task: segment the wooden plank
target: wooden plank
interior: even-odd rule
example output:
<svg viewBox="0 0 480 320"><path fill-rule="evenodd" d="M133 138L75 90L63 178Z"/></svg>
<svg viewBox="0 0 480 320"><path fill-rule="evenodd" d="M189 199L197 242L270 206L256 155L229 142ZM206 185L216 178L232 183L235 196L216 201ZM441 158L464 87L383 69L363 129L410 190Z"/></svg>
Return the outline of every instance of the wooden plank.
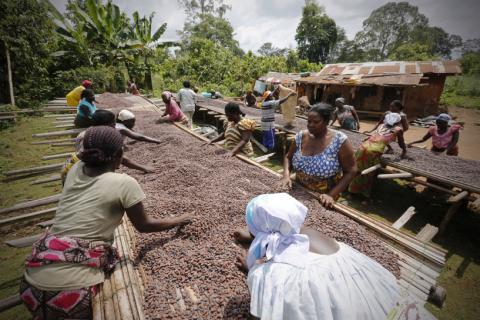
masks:
<svg viewBox="0 0 480 320"><path fill-rule="evenodd" d="M35 207L49 204L58 202L61 197L61 194L57 194L55 195L39 199L29 201L16 204L13 206L6 208L4 208L0 209L0 214L3 214L11 212L16 211L27 209Z"/></svg>
<svg viewBox="0 0 480 320"><path fill-rule="evenodd" d="M401 178L405 179L414 177L412 176L414 175L408 172L404 172L405 173L382 174L377 175L377 178L380 179L394 179Z"/></svg>
<svg viewBox="0 0 480 320"><path fill-rule="evenodd" d="M70 124L64 124L54 125L54 128L72 128L76 126L72 123L68 123Z"/></svg>
<svg viewBox="0 0 480 320"><path fill-rule="evenodd" d="M27 173L43 172L56 170L62 167L64 163L59 163L55 164L47 165L35 167L30 168L18 169L5 172L4 175L9 176L17 175Z"/></svg>
<svg viewBox="0 0 480 320"><path fill-rule="evenodd" d="M463 191L454 196L452 196L446 201L449 203L453 203L461 201L470 195L469 194L467 191Z"/></svg>
<svg viewBox="0 0 480 320"><path fill-rule="evenodd" d="M428 294L426 294L411 284L407 282L403 279L399 279L401 280L398 280L399 285L401 286L409 292L413 294L423 301L427 301L428 299Z"/></svg>
<svg viewBox="0 0 480 320"><path fill-rule="evenodd" d="M267 153L268 151L268 149L262 144L252 136L251 136L250 140L264 153Z"/></svg>
<svg viewBox="0 0 480 320"><path fill-rule="evenodd" d="M76 140L76 138L69 138L65 139L60 139L52 140L36 141L30 143L33 145L50 144L58 143L69 142L75 142Z"/></svg>
<svg viewBox="0 0 480 320"><path fill-rule="evenodd" d="M4 243L9 246L17 248L21 248L28 247L30 246L40 238L42 234L36 234L38 235L30 236L26 237L12 240L5 241Z"/></svg>
<svg viewBox="0 0 480 320"><path fill-rule="evenodd" d="M77 134L85 130L84 128L76 128L78 129L74 129L68 130L58 131L43 133L34 134L31 136L35 138L50 137L61 136L66 135L70 135Z"/></svg>
<svg viewBox="0 0 480 320"><path fill-rule="evenodd" d="M438 233L439 229L432 225L429 224L425 225L417 235L416 238L420 240L420 241L427 242L431 241L435 236Z"/></svg>
<svg viewBox="0 0 480 320"><path fill-rule="evenodd" d="M415 209L415 207L411 206L402 214L402 216L393 223L392 228L397 229L395 230L400 230L409 220L416 212Z"/></svg>
<svg viewBox="0 0 480 320"><path fill-rule="evenodd" d="M258 157L252 159L252 160L257 162L260 163L266 161L270 158L275 155L275 152L268 154Z"/></svg>
<svg viewBox="0 0 480 320"><path fill-rule="evenodd" d="M382 166L381 164L377 164L373 166L366 169L361 172L361 175L365 175L375 171L381 168Z"/></svg>
<svg viewBox="0 0 480 320"><path fill-rule="evenodd" d="M5 219L0 220L0 226L8 225L35 218L38 218L46 215L53 214L56 212L57 208L55 207L35 212L25 214Z"/></svg>
<svg viewBox="0 0 480 320"><path fill-rule="evenodd" d="M38 226L42 228L45 228L50 226L53 225L54 221L54 219L49 219L51 220L44 221L36 224L36 226Z"/></svg>
<svg viewBox="0 0 480 320"><path fill-rule="evenodd" d="M462 201L458 201L453 203L452 203L446 213L440 224L439 229L439 234L443 234L445 232L450 221L462 205Z"/></svg>
<svg viewBox="0 0 480 320"><path fill-rule="evenodd" d="M43 155L42 160L47 160L63 158L68 158L72 156L72 152L66 152L68 153L63 153L51 155L44 156Z"/></svg>
<svg viewBox="0 0 480 320"><path fill-rule="evenodd" d="M4 299L0 300L0 312L2 312L18 305L22 303L22 301L19 294L16 294L14 295Z"/></svg>
<svg viewBox="0 0 480 320"><path fill-rule="evenodd" d="M47 178L38 179L30 183L31 185L35 185L40 184L47 183L55 181L61 180L61 175L59 174L55 174L57 175L53 175Z"/></svg>

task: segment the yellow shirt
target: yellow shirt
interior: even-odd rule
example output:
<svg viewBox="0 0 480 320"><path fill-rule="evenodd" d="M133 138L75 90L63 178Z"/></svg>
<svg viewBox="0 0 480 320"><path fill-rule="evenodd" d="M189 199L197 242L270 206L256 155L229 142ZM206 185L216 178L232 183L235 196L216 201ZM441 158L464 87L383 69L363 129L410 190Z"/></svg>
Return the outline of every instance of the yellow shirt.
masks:
<svg viewBox="0 0 480 320"><path fill-rule="evenodd" d="M66 97L67 102L67 106L77 107L81 99L81 95L85 87L81 86L78 86L67 94Z"/></svg>
<svg viewBox="0 0 480 320"><path fill-rule="evenodd" d="M135 179L125 174L110 172L94 177L89 177L83 173L84 163L80 161L74 165L68 173L53 224L50 232L58 236L67 236L94 241L101 241L112 243L115 228L120 224L126 208L129 208L145 199L145 195ZM54 291L78 289L95 285L104 281L104 274L103 270L79 264L65 263L55 263L33 268L27 268L25 272L25 279L32 285L42 290L50 290Z"/></svg>

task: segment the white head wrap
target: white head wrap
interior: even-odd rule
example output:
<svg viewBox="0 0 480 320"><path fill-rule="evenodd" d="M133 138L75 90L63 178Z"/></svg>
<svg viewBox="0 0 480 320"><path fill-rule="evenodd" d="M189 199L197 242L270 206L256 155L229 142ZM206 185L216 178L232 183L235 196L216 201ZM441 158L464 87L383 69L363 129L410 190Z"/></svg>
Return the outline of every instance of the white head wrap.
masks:
<svg viewBox="0 0 480 320"><path fill-rule="evenodd" d="M335 102L338 102L342 104L345 104L345 99L342 97L340 97L336 99Z"/></svg>
<svg viewBox="0 0 480 320"><path fill-rule="evenodd" d="M135 115L131 112L127 110L124 109L123 111L122 109L118 115L118 119L121 121L124 121L132 119L136 118L135 117Z"/></svg>
<svg viewBox="0 0 480 320"><path fill-rule="evenodd" d="M384 124L390 126L392 126L400 122L401 120L401 116L399 113L395 113L391 112L389 113L387 113L384 119Z"/></svg>
<svg viewBox="0 0 480 320"><path fill-rule="evenodd" d="M309 241L308 236L299 233L307 214L308 209L296 199L285 193L278 193L274 194L266 194L258 196L251 200L247 206L246 213L246 219L249 230L255 237L249 249L247 260L247 264L250 269L257 260L264 257L268 260L272 260L278 262L286 263L300 267L304 267L309 249Z"/></svg>

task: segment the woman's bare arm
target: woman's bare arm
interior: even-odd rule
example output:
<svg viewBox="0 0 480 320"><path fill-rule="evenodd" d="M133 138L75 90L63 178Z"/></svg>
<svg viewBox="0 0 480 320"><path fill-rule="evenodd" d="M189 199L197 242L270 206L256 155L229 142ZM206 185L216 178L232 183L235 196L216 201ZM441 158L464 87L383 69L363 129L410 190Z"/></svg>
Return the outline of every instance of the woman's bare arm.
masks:
<svg viewBox="0 0 480 320"><path fill-rule="evenodd" d="M141 202L131 207L126 209L127 215L133 225L138 231L142 233L157 232L167 230L175 227L184 225L190 223L194 217L192 214L185 214L180 216L174 217L165 218L161 219L153 218L146 214L142 202Z"/></svg>

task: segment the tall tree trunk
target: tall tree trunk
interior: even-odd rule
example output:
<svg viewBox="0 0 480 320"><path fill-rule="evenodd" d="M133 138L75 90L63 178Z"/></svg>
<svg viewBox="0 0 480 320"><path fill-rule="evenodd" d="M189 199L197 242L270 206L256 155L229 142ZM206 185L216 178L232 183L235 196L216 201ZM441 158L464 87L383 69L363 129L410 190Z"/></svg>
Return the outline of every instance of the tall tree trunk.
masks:
<svg viewBox="0 0 480 320"><path fill-rule="evenodd" d="M143 53L145 54L144 59L145 67L146 65L147 69L144 76L144 84L146 88L148 91L152 91L153 89L153 85L151 72L150 67L148 64L148 62L147 53Z"/></svg>
<svg viewBox="0 0 480 320"><path fill-rule="evenodd" d="M7 63L8 76L9 88L11 105L15 106L15 101L13 87L12 72L11 68L10 53L7 44L5 44L6 55Z"/></svg>

